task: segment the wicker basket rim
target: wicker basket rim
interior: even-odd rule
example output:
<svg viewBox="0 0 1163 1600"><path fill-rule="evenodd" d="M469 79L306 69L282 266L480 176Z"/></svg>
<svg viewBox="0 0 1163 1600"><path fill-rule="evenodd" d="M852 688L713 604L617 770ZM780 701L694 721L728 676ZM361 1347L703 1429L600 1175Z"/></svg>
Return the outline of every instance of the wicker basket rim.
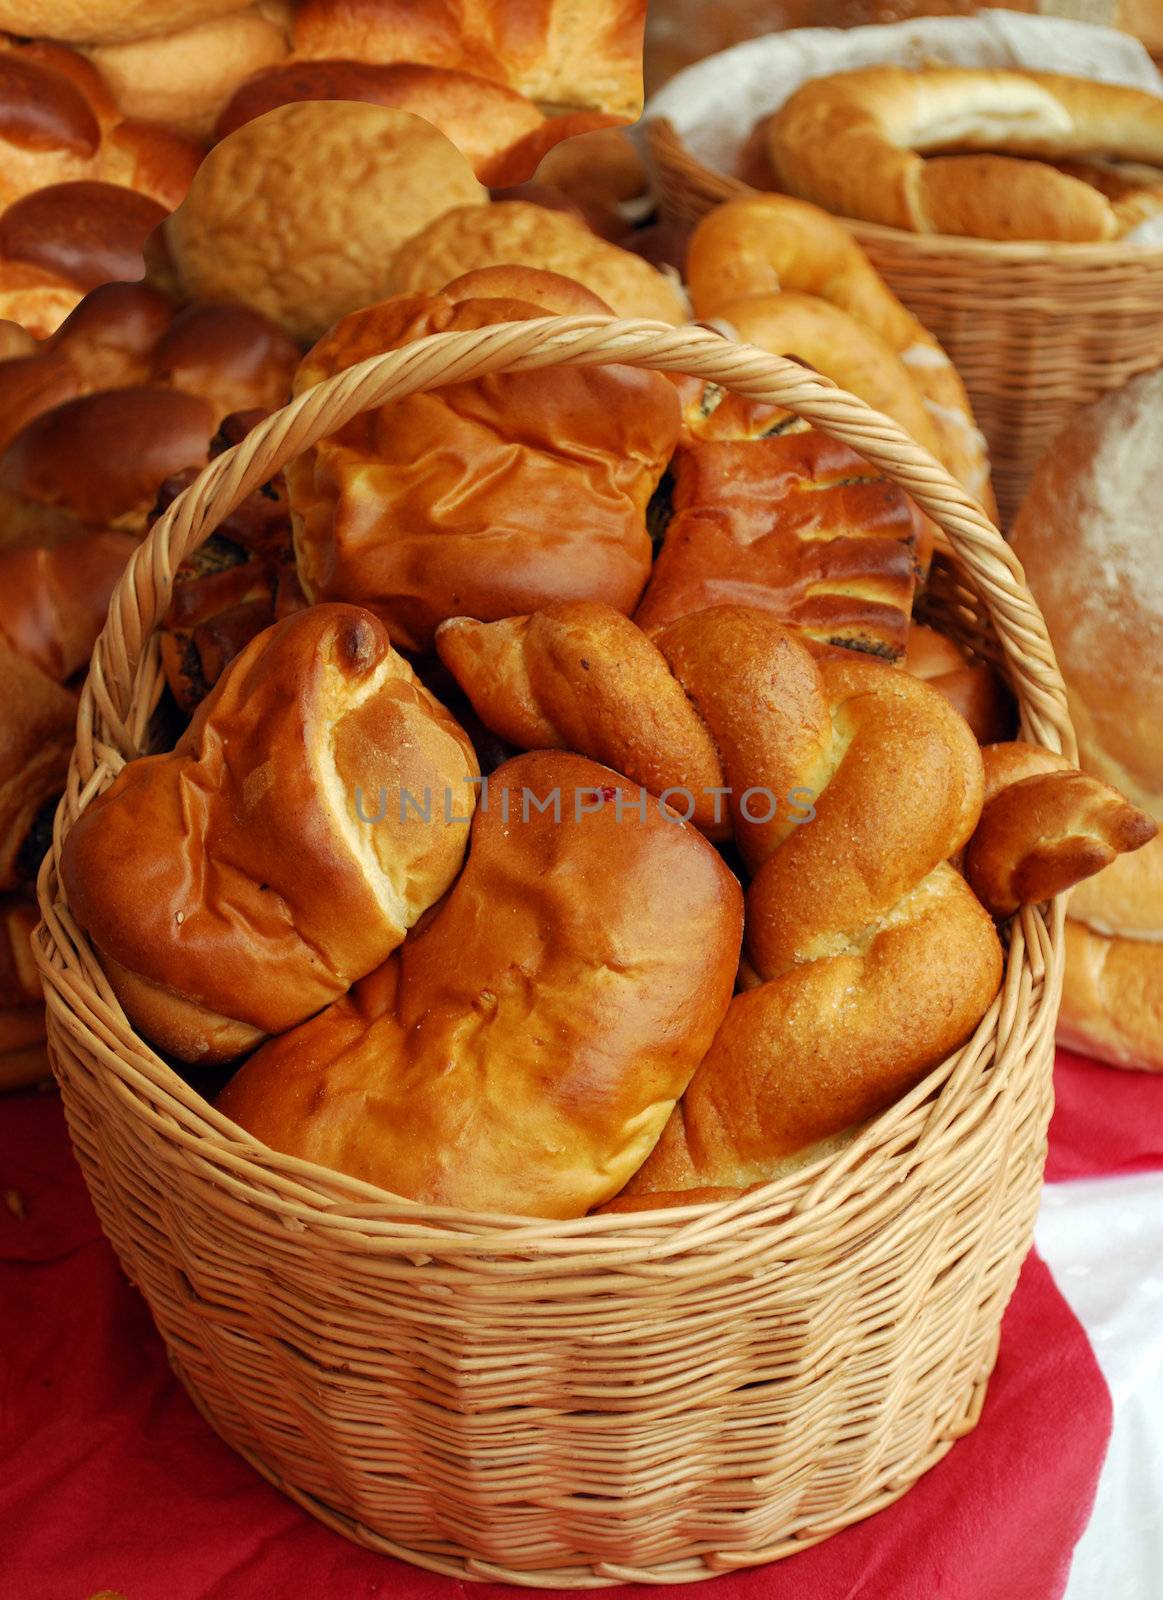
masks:
<svg viewBox="0 0 1163 1600"><path fill-rule="evenodd" d="M239 1188L265 1200L283 1227L335 1224L348 1243L361 1234L368 1249L447 1253L458 1240L472 1255L559 1248L577 1269L579 1249L624 1265L671 1257L721 1238L726 1249L737 1249L741 1229L802 1211L839 1185L868 1151L891 1140L940 1085L940 1097L971 1077L993 1040L1025 1023L1024 1043L1007 1053L1023 1062L1033 1041L1052 1026L1063 917L1060 903L1051 914L1051 932L1031 908L1017 919L1002 992L970 1042L877 1119L837 1156L823 1157L729 1202L559 1222L428 1206L266 1148L223 1117L132 1031L85 937L72 919L58 876L60 851L71 823L131 757L145 750L149 718L160 690L155 635L179 564L252 491L319 438L387 400L487 374L610 362L702 377L747 397L775 402L852 446L909 492L937 523L995 625L1014 678L1027 736L1073 756L1076 748L1062 683L1043 620L1024 584L1019 564L982 508L899 425L805 368L702 328L590 316L539 318L432 336L360 363L306 390L210 464L171 506L131 558L114 594L81 699L72 768L37 886L42 918L34 943L52 1021L106 1066L120 1097L199 1162L198 1142L211 1140L217 1161L237 1174ZM907 1165L891 1181L908 1182ZM1039 1004L1030 992L1042 979Z"/></svg>
<svg viewBox="0 0 1163 1600"><path fill-rule="evenodd" d="M918 255L961 256L968 260L1025 266L1033 264L1058 265L1079 269L1102 268L1130 268L1163 264L1163 242L1138 244L1120 240L1098 242L1046 241L998 241L960 235L915 233L908 230L837 215L837 219L856 236L914 250ZM742 179L706 164L689 149L671 119L657 115L643 125L648 149L656 140L670 145L671 149L699 170L744 195L761 195L772 191L759 189Z"/></svg>

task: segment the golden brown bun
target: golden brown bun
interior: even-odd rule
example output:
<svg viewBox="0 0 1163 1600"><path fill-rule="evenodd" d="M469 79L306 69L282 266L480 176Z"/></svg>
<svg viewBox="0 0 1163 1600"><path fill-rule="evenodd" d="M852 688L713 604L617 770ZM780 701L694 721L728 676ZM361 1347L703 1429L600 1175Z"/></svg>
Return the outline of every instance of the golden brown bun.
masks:
<svg viewBox="0 0 1163 1600"><path fill-rule="evenodd" d="M296 12L292 43L299 57L346 57L371 61L409 61L472 72L511 85L547 109L598 109L636 118L642 107L642 50L646 8L645 0L588 0L584 7L568 0L452 0L438 6L407 0L301 0Z"/></svg>
<svg viewBox="0 0 1163 1600"><path fill-rule="evenodd" d="M185 465L204 462L216 419L209 404L198 397L157 387L134 386L82 396L40 415L19 433L0 458L0 506L5 544L58 543L85 525L123 525L140 530L162 480Z"/></svg>
<svg viewBox="0 0 1163 1600"><path fill-rule="evenodd" d="M741 936L741 897L737 882L698 834L651 806L639 816L636 791L614 772L573 755L547 752L512 760L490 778L487 808L477 813L467 865L451 893L387 964L324 1015L263 1049L244 1066L219 1099L219 1108L267 1144L427 1203L536 1216L574 1217L610 1197L642 1162L709 1044L729 1002ZM549 807L560 796L560 821Z"/></svg>
<svg viewBox="0 0 1163 1600"><path fill-rule="evenodd" d="M1119 1067L1150 1072L1163 1072L1163 942L1117 937L1107 937L1068 916L1066 924L1066 968L1057 1037L1067 1047Z"/></svg>
<svg viewBox="0 0 1163 1600"><path fill-rule="evenodd" d="M140 189L170 209L181 197L203 152L195 142L165 127L126 118L95 67L71 49L41 41L21 41L0 36L0 201L3 205L43 187L77 180L106 181Z"/></svg>
<svg viewBox="0 0 1163 1600"><path fill-rule="evenodd" d="M380 623L355 607L323 606L296 614L259 637L231 664L172 753L134 761L73 826L62 857L62 875L72 912L91 935L131 1019L162 1047L187 1060L224 1060L312 1015L384 960L423 911L447 889L461 862L467 827L443 820L446 789L461 816L471 814L476 768L467 737L394 652ZM431 809L428 821L404 809L404 791Z"/></svg>
<svg viewBox="0 0 1163 1600"><path fill-rule="evenodd" d="M847 230L820 208L785 195L760 195L725 203L706 214L691 236L687 253L687 275L696 314L702 319L728 314L724 308L740 300L787 291L818 297L851 317L889 346L920 396L935 436L934 453L988 510L992 505L985 440L976 426L965 387L945 352L918 319L897 299Z"/></svg>
<svg viewBox="0 0 1163 1600"><path fill-rule="evenodd" d="M984 662L972 660L953 639L933 628L914 622L909 629L905 666L912 674L928 682L941 693L968 722L980 744L987 745L1011 738L1016 728L1016 709L1013 699L1001 677Z"/></svg>
<svg viewBox="0 0 1163 1600"><path fill-rule="evenodd" d="M246 124L210 151L182 204L165 223L163 234L169 260L185 298L242 304L262 312L297 339L316 338L338 318L391 292L389 265L398 246L449 206L483 206L487 196L456 146L430 124L406 112L364 103L317 101L283 105Z"/></svg>
<svg viewBox="0 0 1163 1600"><path fill-rule="evenodd" d="M987 909L1000 918L1011 915L1022 904L1048 900L1101 871L1119 855L1140 850L1158 831L1154 821L1108 786L1074 769L1062 758L1033 745L1017 742L986 747L982 753L986 777L985 802L980 820L966 850L964 865L967 880Z"/></svg>
<svg viewBox="0 0 1163 1600"><path fill-rule="evenodd" d="M1159 820L1163 820L1163 741L1160 737L1159 683L1163 682L1163 567L1159 560L1157 463L1163 453L1163 370L1140 375L1079 413L1040 462L1012 532L1013 545L1044 615L1066 683L1083 768L1121 791Z"/></svg>
<svg viewBox="0 0 1163 1600"><path fill-rule="evenodd" d="M569 748L618 771L657 797L679 789L696 798L691 821L714 838L730 837L728 814L711 792L723 788L722 764L709 732L655 645L629 620L610 607L586 601L555 605L530 616L485 623L462 617L443 622L436 635L437 650L487 727L520 750Z"/></svg>
<svg viewBox="0 0 1163 1600"><path fill-rule="evenodd" d="M208 137L221 109L243 81L283 60L289 47L290 7L279 0L261 0L256 4L245 4L243 9L191 21L190 25L144 37L86 47L85 53L102 75L125 115L161 123L200 137Z"/></svg>
<svg viewBox="0 0 1163 1600"><path fill-rule="evenodd" d="M0 721L0 892L9 892L29 876L20 857L40 809L63 790L72 744L77 709L73 695L0 639L0 668L4 689ZM33 872L38 862L29 864Z"/></svg>
<svg viewBox="0 0 1163 1600"><path fill-rule="evenodd" d="M655 318L676 325L689 319L682 292L669 279L635 255L595 236L582 222L569 215L525 202L504 200L484 208L459 206L451 208L400 246L388 275L388 290L394 293L433 293L468 271L492 265L517 264L549 270L577 280L602 298L618 316Z"/></svg>
<svg viewBox="0 0 1163 1600"><path fill-rule="evenodd" d="M1097 240L1113 238L1120 228L1111 203L1095 188L1043 162L1014 161L1013 156L1056 157L1099 153L1163 165L1163 99L1141 90L1051 74L931 66L920 71L894 67L871 67L809 81L794 93L769 124L769 156L781 188L841 215L926 233L952 233L999 239ZM939 155L949 149L980 154Z"/></svg>
<svg viewBox="0 0 1163 1600"><path fill-rule="evenodd" d="M651 548L644 512L679 436L679 407L673 386L658 374L609 366L508 375L438 389L366 413L292 463L287 471L301 581L310 598L343 599L367 605L385 620L399 647L426 649L439 622L460 614L492 621L566 599L596 599L627 613L635 606L650 569ZM542 308L516 298L455 299L446 295L400 297L346 318L304 359L295 384L301 390L380 351L441 331L464 330L544 315Z"/></svg>
<svg viewBox="0 0 1163 1600"><path fill-rule="evenodd" d="M278 106L303 101L361 101L394 108L420 116L440 130L462 151L483 183L498 181L495 173L520 169L520 176L501 181L521 181L533 174L536 158L520 154L502 164L510 149L546 123L542 113L526 97L498 83L466 73L402 62L381 65L339 60L292 62L249 79L235 94L216 121L216 136L220 139Z"/></svg>
<svg viewBox="0 0 1163 1600"><path fill-rule="evenodd" d="M140 533L161 481L184 467L205 462L209 440L223 415L257 406L271 409L285 402L300 352L287 336L256 313L238 306L192 306L179 310L143 284L109 284L92 291L37 354L0 363L0 506L3 510L0 546L31 542L55 544L93 525L113 525Z"/></svg>
<svg viewBox="0 0 1163 1600"><path fill-rule="evenodd" d="M43 188L13 203L0 218L0 254L7 263L24 263L52 274L84 292L108 281L130 281L141 276L145 267L142 252L145 238L167 216L163 206L135 190L110 184L81 181Z"/></svg>
<svg viewBox="0 0 1163 1600"><path fill-rule="evenodd" d="M927 564L927 532L922 518L904 494L846 447L815 432L790 430L767 438L697 438L679 449L673 463L672 516L649 583L634 619L651 633L678 617L725 603L769 609L781 621L819 642L844 644L895 660L903 659L917 579Z"/></svg>
<svg viewBox="0 0 1163 1600"><path fill-rule="evenodd" d="M757 982L739 994L655 1151L625 1190L627 1196L750 1185L770 1177L781 1162L882 1110L971 1035L999 987L1003 958L991 921L947 860L970 836L981 808L982 759L967 727L940 695L909 675L846 652L815 662L804 646L765 613L725 607L684 618L660 635L661 650L718 741L728 784L738 796L752 786L785 802L767 825L736 826L736 838L755 874L747 898L747 950ZM797 826L785 798L810 795L812 815Z"/></svg>
<svg viewBox="0 0 1163 1600"><path fill-rule="evenodd" d="M86 666L105 618L113 588L137 542L133 534L102 530L85 534L53 550L31 547L0 551L0 640L57 682L65 682Z"/></svg>
<svg viewBox="0 0 1163 1600"><path fill-rule="evenodd" d="M51 39L80 42L113 41L169 32L211 17L225 15L244 8L250 0L36 0L35 33ZM0 27L16 34L29 33L29 10L27 0L0 0Z"/></svg>

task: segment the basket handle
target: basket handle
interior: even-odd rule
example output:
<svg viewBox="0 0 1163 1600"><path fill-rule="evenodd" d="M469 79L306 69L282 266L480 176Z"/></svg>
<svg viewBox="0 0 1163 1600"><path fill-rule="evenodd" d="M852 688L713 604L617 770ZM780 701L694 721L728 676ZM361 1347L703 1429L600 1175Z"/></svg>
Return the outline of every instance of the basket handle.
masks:
<svg viewBox="0 0 1163 1600"><path fill-rule="evenodd" d="M195 482L175 500L131 558L112 596L108 618L95 647L78 714L77 742L58 826L63 838L101 767L107 771L144 752L153 700L148 682L151 637L168 606L176 568L251 492L309 447L368 409L426 390L491 374L613 362L710 380L747 399L776 404L851 447L903 488L940 527L990 612L1021 700L1026 724L1038 741L1073 758L1076 750L1062 682L1043 620L1026 587L1020 565L983 509L897 423L798 364L696 326L676 327L650 321L588 316L539 318L429 336L346 369L299 395L206 467Z"/></svg>

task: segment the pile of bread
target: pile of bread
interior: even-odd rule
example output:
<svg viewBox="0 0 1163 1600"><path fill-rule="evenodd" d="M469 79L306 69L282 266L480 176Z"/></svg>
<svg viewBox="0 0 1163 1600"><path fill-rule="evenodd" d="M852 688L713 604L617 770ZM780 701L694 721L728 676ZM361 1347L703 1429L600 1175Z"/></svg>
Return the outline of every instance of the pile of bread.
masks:
<svg viewBox="0 0 1163 1600"><path fill-rule="evenodd" d="M926 580L932 529L905 496L853 454L774 408L743 403L701 383L614 366L552 369L447 386L364 414L290 465L285 484L301 600L229 658L172 750L131 762L70 830L62 861L63 885L133 1026L178 1063L237 1067L218 1104L266 1143L433 1204L566 1218L603 1206L659 1206L740 1191L847 1137L971 1037L995 1000L1004 966L997 924L1146 841L1155 824L1108 786L1021 742L986 746L936 683L952 669L954 695L985 682L990 717L1006 711L987 668L911 621ZM425 335L559 313L607 314L592 289L537 267L482 266L437 290L400 294L341 319L298 364L295 390ZM908 650L927 643L934 683L908 670Z"/></svg>
<svg viewBox="0 0 1163 1600"><path fill-rule="evenodd" d="M516 9L500 0L463 0L433 8L402 0L128 0L43 0L35 9L36 40L29 40L29 8L0 0L0 78L0 315L40 337L55 330L86 291L103 282L140 278L145 238L183 197L207 147L273 107L306 101L365 102L415 113L453 140L481 181L496 186L524 183L561 139L631 121L641 108L645 0L606 0L581 8L564 0L533 0ZM358 182L358 153L333 150L331 185L347 170Z"/></svg>
<svg viewBox="0 0 1163 1600"><path fill-rule="evenodd" d="M1120 238L1163 210L1163 97L1144 90L1060 74L934 66L918 69L875 65L810 79L759 124L744 156L741 175L759 188L771 188L814 202L837 215L925 234L966 235L985 239L1097 242Z"/></svg>

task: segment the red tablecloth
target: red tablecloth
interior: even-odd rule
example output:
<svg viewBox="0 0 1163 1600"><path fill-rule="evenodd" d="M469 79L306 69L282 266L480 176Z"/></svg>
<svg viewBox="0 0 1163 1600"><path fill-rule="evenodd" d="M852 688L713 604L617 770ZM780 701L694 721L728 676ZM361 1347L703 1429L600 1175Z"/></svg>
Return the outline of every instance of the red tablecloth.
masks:
<svg viewBox="0 0 1163 1600"><path fill-rule="evenodd" d="M30 1094L0 1104L0 1186L22 1216L0 1209L0 1600L83 1600L106 1588L133 1600L280 1600L389 1595L428 1600L516 1593L441 1579L349 1545L276 1493L214 1437L175 1382L142 1304L125 1283L99 1231L69 1149L56 1097ZM1061 1600L1073 1545L1086 1524L1110 1429L1110 1397L1085 1335L1041 1261L1031 1255L1005 1319L1000 1357L980 1425L901 1501L868 1521L779 1565L672 1592L741 1600ZM1060 1060L1051 1175L1056 1178L1163 1166L1163 1081L1117 1074L1064 1054Z"/></svg>

